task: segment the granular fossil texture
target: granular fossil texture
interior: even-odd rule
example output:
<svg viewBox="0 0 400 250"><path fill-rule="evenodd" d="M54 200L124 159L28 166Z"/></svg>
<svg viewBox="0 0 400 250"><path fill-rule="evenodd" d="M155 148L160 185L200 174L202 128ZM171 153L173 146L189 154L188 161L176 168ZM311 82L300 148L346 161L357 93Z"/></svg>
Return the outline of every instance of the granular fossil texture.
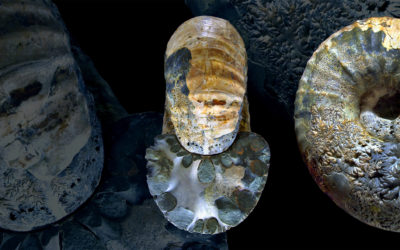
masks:
<svg viewBox="0 0 400 250"><path fill-rule="evenodd" d="M221 154L210 156L203 156L190 153L180 146L178 141L174 135L163 135L156 137L154 146L147 149L146 156L148 163L148 181L150 192L153 196L158 206L170 222L179 228L192 232L211 234L223 232L232 227L237 225L246 218L248 214L252 211L260 197L267 178L270 156L268 144L261 136L250 132L240 132L234 143L228 150Z"/></svg>
<svg viewBox="0 0 400 250"><path fill-rule="evenodd" d="M320 45L309 61L300 82L295 104L295 120L297 137L300 149L312 175L322 190L330 196L336 204L358 219L370 225L392 231L400 231L400 115L400 19L385 17L361 20L336 32Z"/></svg>
<svg viewBox="0 0 400 250"><path fill-rule="evenodd" d="M328 36L343 27L349 25L355 21L374 16L387 16L400 17L400 0L382 0L256 0L184 0L195 15L211 15L227 19L238 30L246 45L249 72L248 91L261 100L266 108L271 107L271 102L278 100L286 110L291 118L295 107L293 105L298 84L307 62L320 43L324 41Z"/></svg>
<svg viewBox="0 0 400 250"><path fill-rule="evenodd" d="M79 69L71 53L69 37L57 9L49 0L29 1L2 1L0 7L0 130L2 137L0 144L0 228L18 231L26 231L52 223L71 213L89 198L99 182L103 164L103 147L100 126L95 114L93 99L85 89Z"/></svg>
<svg viewBox="0 0 400 250"><path fill-rule="evenodd" d="M247 60L243 40L232 25L225 20L219 18L204 16L200 16L189 20L182 24L174 33L168 43L165 58L166 100L165 108L166 112L166 123L170 123L182 146L190 152L205 155L218 154L227 149L233 142L238 131L241 118L240 116L243 105L243 100L246 89Z"/></svg>

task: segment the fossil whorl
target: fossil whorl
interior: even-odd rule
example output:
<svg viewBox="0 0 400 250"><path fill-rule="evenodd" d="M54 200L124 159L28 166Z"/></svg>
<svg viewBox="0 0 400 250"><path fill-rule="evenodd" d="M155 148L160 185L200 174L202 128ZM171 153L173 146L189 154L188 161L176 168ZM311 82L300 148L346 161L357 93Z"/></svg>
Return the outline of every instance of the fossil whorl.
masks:
<svg viewBox="0 0 400 250"><path fill-rule="evenodd" d="M245 96L246 56L242 40L230 24L222 19L206 16L201 16L189 20L179 27L169 42L166 55L166 67L167 93L163 129L163 134L155 138L155 144L146 151L148 173L147 180L150 192L166 218L178 228L197 233L212 234L223 232L243 221L255 207L260 197L268 175L270 153L268 144L261 136L251 132L247 100ZM235 43L240 45L235 53Z"/></svg>
<svg viewBox="0 0 400 250"><path fill-rule="evenodd" d="M0 228L18 231L27 231L52 223L68 215L89 198L99 182L103 164L103 150L100 126L96 117L92 98L85 88L78 68L71 53L68 34L56 8L49 0L1 1L0 10L0 156Z"/></svg>
<svg viewBox="0 0 400 250"><path fill-rule="evenodd" d="M311 174L322 190L328 194L336 204L358 219L370 225L393 231L400 231L400 106L400 19L381 17L359 21L336 32L320 45L309 61L301 79L295 103L295 124L298 143Z"/></svg>
<svg viewBox="0 0 400 250"><path fill-rule="evenodd" d="M170 39L167 46L165 58L166 100L167 119L171 122L180 143L190 152L204 155L208 155L220 153L227 149L234 141L239 127L241 110L243 105L243 100L246 89L247 57L243 40L233 26L227 20L206 16L199 16L191 19L182 24L175 32Z"/></svg>

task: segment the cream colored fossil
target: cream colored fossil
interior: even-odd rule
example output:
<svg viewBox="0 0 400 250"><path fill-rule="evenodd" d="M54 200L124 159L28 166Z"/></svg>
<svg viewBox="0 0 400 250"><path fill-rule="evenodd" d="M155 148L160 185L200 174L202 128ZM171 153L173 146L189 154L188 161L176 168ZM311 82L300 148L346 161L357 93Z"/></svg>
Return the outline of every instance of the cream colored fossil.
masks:
<svg viewBox="0 0 400 250"><path fill-rule="evenodd" d="M163 135L156 137L154 146L147 149L146 155L148 171L147 180L150 192L166 218L178 228L197 233L212 234L223 232L244 220L257 204L265 184L268 172L270 155L268 143L259 135L250 132L250 120L246 95L246 54L242 38L228 21L210 16L200 16L187 21L179 27L169 41L165 57L166 99L164 118Z"/></svg>
<svg viewBox="0 0 400 250"><path fill-rule="evenodd" d="M295 126L300 149L312 175L322 190L328 194L336 204L358 219L370 225L393 231L400 231L400 115L400 20L395 18L378 17L359 21L336 32L320 45L309 61L300 82L295 103Z"/></svg>

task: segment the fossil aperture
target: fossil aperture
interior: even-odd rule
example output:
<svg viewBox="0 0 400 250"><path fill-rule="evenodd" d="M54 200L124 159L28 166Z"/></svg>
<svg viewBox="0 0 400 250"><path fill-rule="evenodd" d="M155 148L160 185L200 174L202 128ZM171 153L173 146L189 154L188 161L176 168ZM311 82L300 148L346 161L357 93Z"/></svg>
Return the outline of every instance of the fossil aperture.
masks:
<svg viewBox="0 0 400 250"><path fill-rule="evenodd" d="M392 231L400 231L400 126L399 108L400 78L400 20L395 18L381 17L359 21L336 32L320 45L308 62L300 82L295 104L295 126L299 146L311 174L322 190L330 196L335 203L356 218L370 225Z"/></svg>

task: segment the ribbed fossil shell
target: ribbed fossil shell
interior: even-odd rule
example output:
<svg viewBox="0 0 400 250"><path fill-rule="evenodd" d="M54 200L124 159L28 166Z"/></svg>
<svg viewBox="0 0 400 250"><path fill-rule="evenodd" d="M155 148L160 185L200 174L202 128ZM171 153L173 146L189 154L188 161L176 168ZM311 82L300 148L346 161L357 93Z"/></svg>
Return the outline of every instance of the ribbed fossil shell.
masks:
<svg viewBox="0 0 400 250"><path fill-rule="evenodd" d="M174 33L168 43L165 58L166 98L166 121L170 121L181 145L191 152L204 155L218 154L225 150L233 143L239 127L240 117L246 85L247 61L245 47L242 39L233 26L227 20L208 16L200 16L191 19L182 24Z"/></svg>
<svg viewBox="0 0 400 250"><path fill-rule="evenodd" d="M91 97L86 91L78 68L70 51L69 38L56 8L49 0L1 1L0 10L0 156L0 228L18 231L28 231L56 221L71 213L91 195L100 180L103 163L103 150L99 123L95 115L93 101Z"/></svg>
<svg viewBox="0 0 400 250"><path fill-rule="evenodd" d="M381 17L359 21L336 32L320 45L309 61L303 75L297 92L295 116L297 139L305 161L311 173L321 189L329 195L337 205L358 219L370 225L393 231L400 231L400 92L400 19Z"/></svg>
<svg viewBox="0 0 400 250"><path fill-rule="evenodd" d="M155 138L155 144L146 150L147 168L147 181L150 192L165 217L178 228L197 233L212 234L223 232L243 221L256 206L266 182L269 167L270 153L268 144L260 135L250 132L250 119L246 95L246 55L242 40L239 35L229 23L223 19L205 16L201 16L189 20L180 26L169 41L166 55L165 74L167 82L167 95L164 115L163 134Z"/></svg>

